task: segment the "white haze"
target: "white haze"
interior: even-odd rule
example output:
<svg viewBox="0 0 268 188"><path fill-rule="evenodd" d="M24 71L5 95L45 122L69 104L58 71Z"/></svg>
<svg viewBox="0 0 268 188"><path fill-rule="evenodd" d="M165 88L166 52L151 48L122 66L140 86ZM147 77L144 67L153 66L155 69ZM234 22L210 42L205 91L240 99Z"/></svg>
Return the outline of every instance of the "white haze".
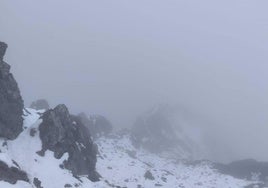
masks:
<svg viewBox="0 0 268 188"><path fill-rule="evenodd" d="M267 84L268 76L267 72L268 68L268 0L226 0L222 1L208 0L199 1L187 0L139 0L131 1L125 0L99 1L83 0L78 1L70 0L48 0L44 1L28 0L0 0L0 40L7 42L9 46L5 60L12 65L12 70L18 82L26 104L38 98L47 98L51 104L66 103L74 114L83 111L91 113L99 113L107 116L118 127L131 126L136 116L154 105L159 103L182 104L193 111L193 118L200 118L200 125L217 139L212 140L216 152L220 152L223 147L231 152L223 154L219 153L217 160L226 161L243 158L255 158L261 160L268 160L268 88Z"/></svg>

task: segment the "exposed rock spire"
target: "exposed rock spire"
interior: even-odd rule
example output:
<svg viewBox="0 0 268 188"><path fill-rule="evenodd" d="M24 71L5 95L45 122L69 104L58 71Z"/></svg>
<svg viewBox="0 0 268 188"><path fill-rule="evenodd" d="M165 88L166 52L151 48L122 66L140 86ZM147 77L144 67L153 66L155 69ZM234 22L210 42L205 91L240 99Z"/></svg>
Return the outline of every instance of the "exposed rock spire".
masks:
<svg viewBox="0 0 268 188"><path fill-rule="evenodd" d="M9 139L15 139L22 130L23 123L23 119L22 117L24 104L16 81L13 76L10 72L10 65L3 61L3 58L5 54L7 48L7 44L2 42L0 42L0 105L0 137L3 137Z"/></svg>

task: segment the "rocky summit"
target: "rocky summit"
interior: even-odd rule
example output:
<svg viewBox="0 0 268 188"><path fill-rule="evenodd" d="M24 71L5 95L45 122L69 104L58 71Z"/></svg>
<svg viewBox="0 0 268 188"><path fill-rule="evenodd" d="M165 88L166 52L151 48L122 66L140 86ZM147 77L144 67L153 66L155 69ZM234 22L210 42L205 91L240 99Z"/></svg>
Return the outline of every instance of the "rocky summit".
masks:
<svg viewBox="0 0 268 188"><path fill-rule="evenodd" d="M76 116L70 115L69 111L65 105L59 105L53 109L47 111L43 114L42 119L43 120L39 127L40 134L40 138L42 142L42 149L38 154L43 155L46 150L50 150L54 152L55 158L60 159L67 152L69 156L68 159L64 162L63 167L72 171L75 176L82 175L87 175L90 180L94 181L98 181L98 175L95 169L96 161L97 147L98 146L94 145L86 128Z"/></svg>
<svg viewBox="0 0 268 188"><path fill-rule="evenodd" d="M0 137L6 138L9 139L15 139L22 130L23 120L22 116L24 104L16 81L13 76L10 72L10 65L3 61L3 58L7 48L7 44L0 42L0 105Z"/></svg>

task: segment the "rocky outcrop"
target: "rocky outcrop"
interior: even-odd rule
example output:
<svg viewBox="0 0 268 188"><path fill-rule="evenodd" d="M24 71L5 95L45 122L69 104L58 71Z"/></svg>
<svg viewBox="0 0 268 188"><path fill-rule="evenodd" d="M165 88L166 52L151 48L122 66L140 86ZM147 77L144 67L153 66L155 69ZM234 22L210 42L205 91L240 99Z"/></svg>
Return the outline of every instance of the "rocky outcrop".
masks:
<svg viewBox="0 0 268 188"><path fill-rule="evenodd" d="M24 106L22 98L16 81L13 76L10 72L10 65L3 61L3 57L5 53L7 46L8 45L0 41L0 105L0 137L3 137L9 139L15 139L22 130L23 122L22 113L23 115L23 106Z"/></svg>
<svg viewBox="0 0 268 188"><path fill-rule="evenodd" d="M14 184L19 180L29 182L29 180L26 173L15 167L10 167L5 163L2 161L0 161L0 181L4 181L8 182L12 184Z"/></svg>
<svg viewBox="0 0 268 188"><path fill-rule="evenodd" d="M158 105L153 108L149 111L138 117L131 129L131 140L133 145L137 148L141 147L151 152L166 155L170 157L181 159L194 160L203 159L206 154L207 149L203 149L202 137L197 134L195 133L200 129L195 129L196 127L186 123L185 122L182 116L182 113L172 106L163 104L165 105ZM196 134L198 137L196 139Z"/></svg>
<svg viewBox="0 0 268 188"><path fill-rule="evenodd" d="M69 157L64 163L63 166L67 169L71 170L74 176L84 175L88 175L89 179L93 181L97 181L99 177L95 169L96 161L97 147L98 146L94 145L86 128L82 123L78 117L69 114L68 108L64 105L58 105L56 108L48 110L43 114L42 119L43 120L39 127L41 142L42 140L42 151L38 154L44 155L46 150L50 150L54 152L54 156L58 159L62 157L64 153L68 153Z"/></svg>
<svg viewBox="0 0 268 188"><path fill-rule="evenodd" d="M48 102L46 101L48 100L43 99L39 99L31 103L30 108L37 110L48 110L50 107Z"/></svg>
<svg viewBox="0 0 268 188"><path fill-rule="evenodd" d="M33 180L33 184L34 184L36 188L43 188L41 184L42 183L39 179L35 177Z"/></svg>
<svg viewBox="0 0 268 188"><path fill-rule="evenodd" d="M161 106L153 109L149 112L142 116L138 117L133 126L131 132L131 137L133 144L137 147L142 147L152 152L158 153L167 150L172 147L176 145L178 142L178 138L177 138L174 130L170 122L166 113L167 108L166 110L165 106Z"/></svg>
<svg viewBox="0 0 268 188"><path fill-rule="evenodd" d="M0 61L3 61L3 58L5 54L7 47L8 47L6 43L0 42Z"/></svg>
<svg viewBox="0 0 268 188"><path fill-rule="evenodd" d="M88 116L84 113L81 113L77 116L79 116L82 122L87 128L89 131L91 136L95 139L101 136L105 136L109 134L112 130L113 129L112 125L109 120L107 120L104 116L100 115L92 115Z"/></svg>

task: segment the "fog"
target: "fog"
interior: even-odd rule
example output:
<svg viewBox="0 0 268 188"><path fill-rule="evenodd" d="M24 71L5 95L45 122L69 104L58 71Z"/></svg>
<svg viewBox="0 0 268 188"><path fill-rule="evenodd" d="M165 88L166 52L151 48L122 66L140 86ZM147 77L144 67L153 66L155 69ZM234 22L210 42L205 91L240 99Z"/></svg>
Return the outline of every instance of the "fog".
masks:
<svg viewBox="0 0 268 188"><path fill-rule="evenodd" d="M251 1L247 0L204 1L180 0L161 0L129 1L124 0L106 1L94 1L48 0L44 1L28 0L20 1L0 0L0 40L6 42L9 46L5 59L12 67L12 71L19 84L26 105L39 98L45 98L53 105L64 103L69 106L71 113L85 112L106 115L112 122L115 127L130 127L137 116L153 106L160 103L181 104L192 111L194 120L200 121L200 125L217 139L212 140L218 150L225 146L230 152L225 156L219 156L218 160L225 161L246 158L254 158L260 160L268 160L268 144L267 140L268 126L268 88L267 84L268 76L267 72L268 68L268 15L267 8L268 4L266 0Z"/></svg>

